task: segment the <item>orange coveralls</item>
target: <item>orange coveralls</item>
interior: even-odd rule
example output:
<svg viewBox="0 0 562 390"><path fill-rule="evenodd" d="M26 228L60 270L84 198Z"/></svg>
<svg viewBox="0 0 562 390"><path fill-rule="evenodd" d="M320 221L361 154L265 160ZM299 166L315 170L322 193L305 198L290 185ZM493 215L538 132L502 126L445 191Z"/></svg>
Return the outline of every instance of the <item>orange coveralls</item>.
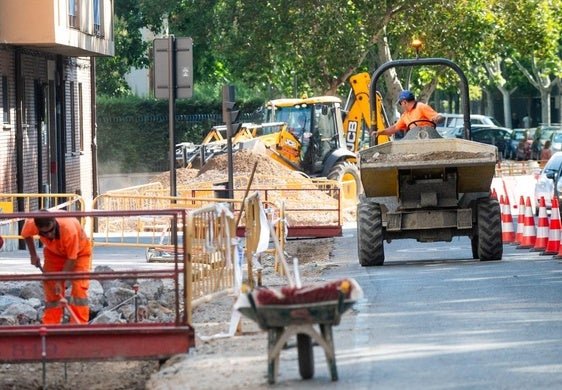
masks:
<svg viewBox="0 0 562 390"><path fill-rule="evenodd" d="M58 225L58 230L53 240L39 235L40 240L44 245L44 263L43 268L45 273L61 272L67 259L76 259L75 272L89 272L91 268L92 247L90 241L76 218L70 217L66 218L55 218ZM42 320L43 324L60 324L63 317L63 308L60 301L65 291L65 281L45 280L43 285L46 303ZM89 287L89 280L76 280L71 280L71 295L68 300L68 305L81 323L87 323L89 319L89 311L87 291ZM27 219L24 225L21 234L23 238L36 236L39 232L33 219ZM58 296L56 292L57 283L61 283L62 291ZM70 323L76 323L72 315L70 319Z"/></svg>
<svg viewBox="0 0 562 390"><path fill-rule="evenodd" d="M438 114L432 107L427 104L420 102L416 102L412 109L404 112L396 123L395 126L399 129L407 131L408 129L408 125L414 121L419 120L431 120L437 116ZM419 126L429 125L429 123L420 123Z"/></svg>

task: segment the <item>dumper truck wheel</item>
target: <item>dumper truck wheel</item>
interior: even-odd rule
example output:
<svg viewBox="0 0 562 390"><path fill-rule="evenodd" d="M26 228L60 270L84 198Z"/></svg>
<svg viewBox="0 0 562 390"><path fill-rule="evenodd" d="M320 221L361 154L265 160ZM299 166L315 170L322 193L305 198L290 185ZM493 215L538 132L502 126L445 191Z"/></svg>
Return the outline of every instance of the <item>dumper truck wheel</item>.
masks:
<svg viewBox="0 0 562 390"><path fill-rule="evenodd" d="M357 235L359 263L363 266L382 266L384 262L383 229L380 204L368 198L363 198L357 207Z"/></svg>
<svg viewBox="0 0 562 390"><path fill-rule="evenodd" d="M476 243L473 243L473 253L476 248L478 257L482 261L501 260L503 253L503 246L501 224L501 213L499 204L497 199L480 199L477 204L477 235L472 239L477 241L477 246L475 249Z"/></svg>
<svg viewBox="0 0 562 390"><path fill-rule="evenodd" d="M332 168L328 174L327 179L345 183L345 187L342 188L344 200L352 201L356 204L360 194L364 193L361 183L359 170L356 165L348 161L338 161Z"/></svg>

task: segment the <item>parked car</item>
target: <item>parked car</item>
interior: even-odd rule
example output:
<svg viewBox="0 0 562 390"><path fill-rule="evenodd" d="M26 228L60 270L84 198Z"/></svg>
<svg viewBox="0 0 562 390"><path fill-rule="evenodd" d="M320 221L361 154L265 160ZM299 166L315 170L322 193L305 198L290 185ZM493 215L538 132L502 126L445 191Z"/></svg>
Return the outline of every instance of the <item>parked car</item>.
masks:
<svg viewBox="0 0 562 390"><path fill-rule="evenodd" d="M534 198L535 196L535 214L538 213L540 198L544 196L546 208L550 210L552 204L552 200L554 196L558 197L560 204L560 195L562 192L562 180L561 182L560 177L562 166L562 152L555 152L547 162L541 171L535 185Z"/></svg>
<svg viewBox="0 0 562 390"><path fill-rule="evenodd" d="M562 137L556 137L560 133L562 133L562 127L558 124L554 124L550 125L541 125L536 128L533 138L532 153L532 159L539 160L540 158L541 151L547 141L550 140L553 144L555 136L559 141L557 142L556 148L553 148L551 143L551 149L553 152L560 151L562 146L559 142L562 141Z"/></svg>
<svg viewBox="0 0 562 390"><path fill-rule="evenodd" d="M436 129L439 133L439 134L445 138L453 138L455 134L451 134L456 128L463 125L463 115L459 114L441 113L439 114L444 117L444 121L438 124L437 125Z"/></svg>
<svg viewBox="0 0 562 390"><path fill-rule="evenodd" d="M490 125L471 125L471 140L478 142L494 145L498 148L498 155L502 158L509 158L513 153L511 140L512 134L512 129ZM458 138L463 138L463 127L460 127L455 130L455 136Z"/></svg>
<svg viewBox="0 0 562 390"><path fill-rule="evenodd" d="M464 118L462 114L439 113L446 119L442 123L438 124L436 129L443 137L448 138L455 138L455 131L458 127L462 127L464 124ZM485 125L501 127L501 124L494 118L489 116L476 114L471 114L470 119L471 125Z"/></svg>
<svg viewBox="0 0 562 390"><path fill-rule="evenodd" d="M517 150L519 143L522 139L525 139L528 145L530 151L533 141L529 129L521 128L517 128L512 130L511 137L511 154L505 158L512 159L517 159Z"/></svg>
<svg viewBox="0 0 562 390"><path fill-rule="evenodd" d="M475 114L471 114L470 117L471 125L487 125L501 127L501 123L494 118L490 116Z"/></svg>
<svg viewBox="0 0 562 390"><path fill-rule="evenodd" d="M541 125L536 128L535 135L540 137L540 142L542 148L548 139L551 141L551 149L553 152L562 151L562 125L558 124L552 124L550 125Z"/></svg>
<svg viewBox="0 0 562 390"><path fill-rule="evenodd" d="M556 130L552 135L551 142L551 149L553 153L557 152L562 151L562 130Z"/></svg>
<svg viewBox="0 0 562 390"><path fill-rule="evenodd" d="M512 130L507 128L491 126L486 127L482 126L472 126L471 139L478 142L494 145L498 148L498 154L504 159L513 154L511 146L511 134Z"/></svg>

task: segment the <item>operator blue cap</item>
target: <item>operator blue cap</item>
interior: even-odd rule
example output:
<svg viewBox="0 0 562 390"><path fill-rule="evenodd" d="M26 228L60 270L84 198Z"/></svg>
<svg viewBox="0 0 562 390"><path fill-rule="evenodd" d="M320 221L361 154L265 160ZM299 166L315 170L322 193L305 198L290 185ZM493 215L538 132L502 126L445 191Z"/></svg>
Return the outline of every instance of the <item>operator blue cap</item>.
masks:
<svg viewBox="0 0 562 390"><path fill-rule="evenodd" d="M400 92L398 96L398 102L403 101L401 100L411 101L415 99L414 94L409 90L404 90Z"/></svg>

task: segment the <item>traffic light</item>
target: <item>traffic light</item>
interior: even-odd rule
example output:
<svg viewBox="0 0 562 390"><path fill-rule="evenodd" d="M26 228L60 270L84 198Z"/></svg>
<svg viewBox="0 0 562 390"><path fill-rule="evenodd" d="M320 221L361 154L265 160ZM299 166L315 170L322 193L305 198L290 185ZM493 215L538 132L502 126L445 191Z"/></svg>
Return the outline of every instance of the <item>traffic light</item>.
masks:
<svg viewBox="0 0 562 390"><path fill-rule="evenodd" d="M230 126L231 130L231 134L236 134L241 127L242 123L238 123L240 112L236 107L234 86L230 85L231 86L225 85L223 88L223 121L227 126L227 130Z"/></svg>

